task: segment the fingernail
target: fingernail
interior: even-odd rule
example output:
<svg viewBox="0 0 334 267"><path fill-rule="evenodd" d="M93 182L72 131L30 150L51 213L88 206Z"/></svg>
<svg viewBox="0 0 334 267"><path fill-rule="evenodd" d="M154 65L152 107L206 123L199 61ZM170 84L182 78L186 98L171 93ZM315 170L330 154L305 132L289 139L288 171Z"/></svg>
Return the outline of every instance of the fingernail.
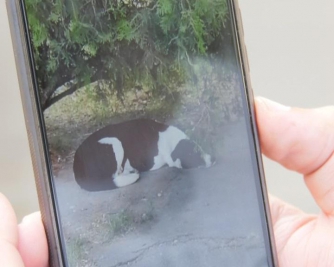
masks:
<svg viewBox="0 0 334 267"><path fill-rule="evenodd" d="M23 218L21 222L22 223L29 223L29 222L31 219L29 215L28 215L24 217Z"/></svg>
<svg viewBox="0 0 334 267"><path fill-rule="evenodd" d="M29 222L34 221L34 217L36 217L39 212L35 212L35 213L30 214L24 217L23 218L21 222L22 223L31 223Z"/></svg>
<svg viewBox="0 0 334 267"><path fill-rule="evenodd" d="M267 109L279 111L288 111L292 108L291 107L287 106L281 104L268 99L263 97L256 97L257 101L266 106Z"/></svg>

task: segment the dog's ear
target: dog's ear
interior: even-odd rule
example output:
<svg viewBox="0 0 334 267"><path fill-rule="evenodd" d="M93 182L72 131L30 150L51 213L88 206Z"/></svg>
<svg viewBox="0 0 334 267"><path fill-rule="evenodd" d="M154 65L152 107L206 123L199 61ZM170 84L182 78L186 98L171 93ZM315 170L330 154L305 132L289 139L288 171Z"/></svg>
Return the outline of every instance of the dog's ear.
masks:
<svg viewBox="0 0 334 267"><path fill-rule="evenodd" d="M183 139L179 141L179 142L172 153L171 156L174 162L175 161L178 159L180 159L180 160L184 157L186 146L187 148L187 142L188 140Z"/></svg>
<svg viewBox="0 0 334 267"><path fill-rule="evenodd" d="M198 149L197 145L193 142L187 139L182 139L177 145L171 155L173 161L180 160L182 168L189 169L189 168L193 168L206 165L202 157L200 149Z"/></svg>

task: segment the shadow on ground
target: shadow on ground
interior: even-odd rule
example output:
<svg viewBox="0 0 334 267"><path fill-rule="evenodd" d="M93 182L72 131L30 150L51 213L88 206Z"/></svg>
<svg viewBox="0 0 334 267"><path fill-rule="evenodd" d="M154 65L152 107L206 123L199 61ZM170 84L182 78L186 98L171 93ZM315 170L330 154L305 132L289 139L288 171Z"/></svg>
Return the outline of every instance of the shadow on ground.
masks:
<svg viewBox="0 0 334 267"><path fill-rule="evenodd" d="M183 170L168 167L152 172L142 173L139 181L133 185L115 190L93 193L84 191L75 183L70 165L60 171L55 180L68 256L69 266L100 266L106 267L127 266L146 267L150 266L173 267L204 266L258 267L267 266L264 242L254 182L253 169L249 152L245 123L239 122L224 126L224 144L215 166L207 169Z"/></svg>

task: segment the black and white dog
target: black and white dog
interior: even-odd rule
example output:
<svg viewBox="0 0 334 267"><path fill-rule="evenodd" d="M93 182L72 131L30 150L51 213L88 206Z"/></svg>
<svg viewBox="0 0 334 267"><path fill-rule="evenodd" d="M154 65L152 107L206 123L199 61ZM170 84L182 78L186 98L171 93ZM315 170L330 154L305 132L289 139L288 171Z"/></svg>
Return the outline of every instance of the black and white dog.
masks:
<svg viewBox="0 0 334 267"><path fill-rule="evenodd" d="M110 125L97 131L91 135L80 145L75 154L73 168L76 181L84 190L93 191L107 190L126 186L136 182L139 178L141 172L159 169L165 165L172 167L189 169L199 167L209 167L213 164L213 160L210 155L203 153L201 148L188 138L186 134L174 126L170 126L148 119L137 119L113 125Z"/></svg>

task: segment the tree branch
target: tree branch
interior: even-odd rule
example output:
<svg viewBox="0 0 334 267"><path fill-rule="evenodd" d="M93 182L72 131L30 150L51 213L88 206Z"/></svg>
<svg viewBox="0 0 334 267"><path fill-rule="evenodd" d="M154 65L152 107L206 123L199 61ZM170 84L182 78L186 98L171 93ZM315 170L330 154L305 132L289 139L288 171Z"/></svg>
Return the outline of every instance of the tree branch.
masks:
<svg viewBox="0 0 334 267"><path fill-rule="evenodd" d="M80 88L84 86L86 84L83 82L79 82L75 84L74 84L67 90L53 97L48 99L44 104L42 107L43 111L44 111L52 105L60 100L65 97L69 95L70 95L76 91Z"/></svg>
<svg viewBox="0 0 334 267"><path fill-rule="evenodd" d="M52 98L52 94L42 105L43 112L45 110L63 98L69 95L70 95L82 87L88 84L87 83L87 82L83 80L79 80L77 83L73 84L70 88L63 92L53 97ZM103 69L101 69L95 73L90 79L90 83L92 83L96 81L101 80L107 77L105 74ZM67 82L70 80L66 80L63 76L64 80L60 79L57 83L57 87L54 87L53 94L57 89L58 87L62 86Z"/></svg>

